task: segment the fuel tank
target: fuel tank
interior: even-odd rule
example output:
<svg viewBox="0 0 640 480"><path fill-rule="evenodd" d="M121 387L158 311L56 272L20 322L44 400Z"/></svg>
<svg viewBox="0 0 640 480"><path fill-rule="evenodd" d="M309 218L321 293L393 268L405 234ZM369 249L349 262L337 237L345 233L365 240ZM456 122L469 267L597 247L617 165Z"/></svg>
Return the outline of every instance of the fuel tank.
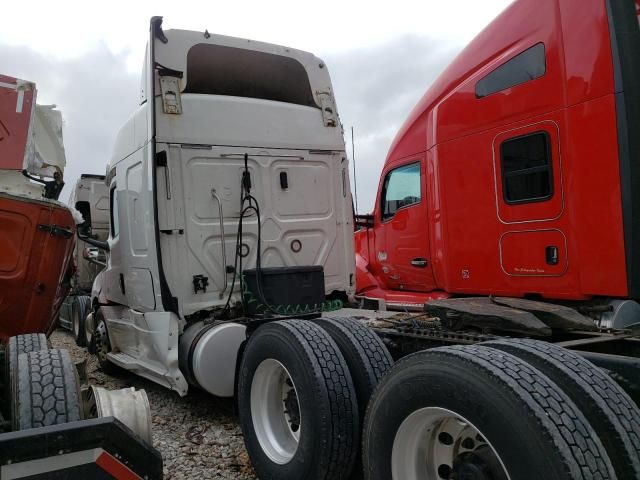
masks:
<svg viewBox="0 0 640 480"><path fill-rule="evenodd" d="M75 241L75 224L71 211L62 203L52 200L32 198L0 192L0 343L13 335L32 333L49 333L52 329L63 300L68 293L73 266L71 259Z"/></svg>

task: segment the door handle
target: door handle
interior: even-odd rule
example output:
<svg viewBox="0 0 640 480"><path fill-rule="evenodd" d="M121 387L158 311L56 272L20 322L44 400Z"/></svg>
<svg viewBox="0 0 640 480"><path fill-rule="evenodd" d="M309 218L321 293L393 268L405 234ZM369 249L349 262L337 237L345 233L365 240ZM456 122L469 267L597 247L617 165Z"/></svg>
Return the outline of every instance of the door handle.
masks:
<svg viewBox="0 0 640 480"><path fill-rule="evenodd" d="M428 266L428 260L424 258L416 258L410 261L412 266L420 268L424 268Z"/></svg>

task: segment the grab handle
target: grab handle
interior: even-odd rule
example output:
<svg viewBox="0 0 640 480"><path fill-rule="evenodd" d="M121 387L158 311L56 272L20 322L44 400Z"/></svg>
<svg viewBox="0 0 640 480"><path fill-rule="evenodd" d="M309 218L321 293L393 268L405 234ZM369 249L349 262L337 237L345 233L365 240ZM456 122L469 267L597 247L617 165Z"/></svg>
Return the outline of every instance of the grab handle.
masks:
<svg viewBox="0 0 640 480"><path fill-rule="evenodd" d="M215 188L212 188L211 193L213 198L217 201L219 209L220 234L221 236L222 258L222 262L223 266L222 270L223 274L223 288L219 295L220 298L223 298L227 288L227 276L226 253L224 227L223 209L221 200L217 193Z"/></svg>

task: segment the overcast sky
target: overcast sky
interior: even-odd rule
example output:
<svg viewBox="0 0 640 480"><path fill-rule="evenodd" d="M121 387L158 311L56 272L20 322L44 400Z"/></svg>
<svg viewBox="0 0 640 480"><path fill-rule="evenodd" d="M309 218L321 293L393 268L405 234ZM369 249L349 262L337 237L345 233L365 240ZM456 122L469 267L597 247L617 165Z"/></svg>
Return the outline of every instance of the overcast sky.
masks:
<svg viewBox="0 0 640 480"><path fill-rule="evenodd" d="M355 128L358 190L360 213L365 213L373 207L379 175L389 146L397 130L413 106L432 82L468 41L509 4L512 0L437 0L378 2L325 0L321 2L299 1L165 1L33 1L4 3L0 17L0 73L37 82L39 103L54 103L62 110L67 158L66 183L71 186L81 173L104 173L118 129L136 107L139 78L148 31L148 19L154 15L164 15L163 27L201 30L281 44L309 51L324 59L329 67L350 153L350 126ZM60 199L67 199L70 191L67 186Z"/></svg>

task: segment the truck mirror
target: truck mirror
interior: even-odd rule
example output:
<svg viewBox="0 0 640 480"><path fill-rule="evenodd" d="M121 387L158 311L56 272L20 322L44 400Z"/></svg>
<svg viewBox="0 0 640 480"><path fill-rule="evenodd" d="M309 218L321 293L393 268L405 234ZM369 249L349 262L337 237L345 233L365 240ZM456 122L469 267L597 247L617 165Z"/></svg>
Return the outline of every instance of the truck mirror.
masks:
<svg viewBox="0 0 640 480"><path fill-rule="evenodd" d="M91 225L89 222L85 221L77 226L78 231L79 235L83 236L90 237L92 232Z"/></svg>
<svg viewBox="0 0 640 480"><path fill-rule="evenodd" d="M91 215L90 204L86 201L78 201L75 205L76 210L81 214L84 220L83 222L77 226L78 232L83 236L90 237L92 232Z"/></svg>

